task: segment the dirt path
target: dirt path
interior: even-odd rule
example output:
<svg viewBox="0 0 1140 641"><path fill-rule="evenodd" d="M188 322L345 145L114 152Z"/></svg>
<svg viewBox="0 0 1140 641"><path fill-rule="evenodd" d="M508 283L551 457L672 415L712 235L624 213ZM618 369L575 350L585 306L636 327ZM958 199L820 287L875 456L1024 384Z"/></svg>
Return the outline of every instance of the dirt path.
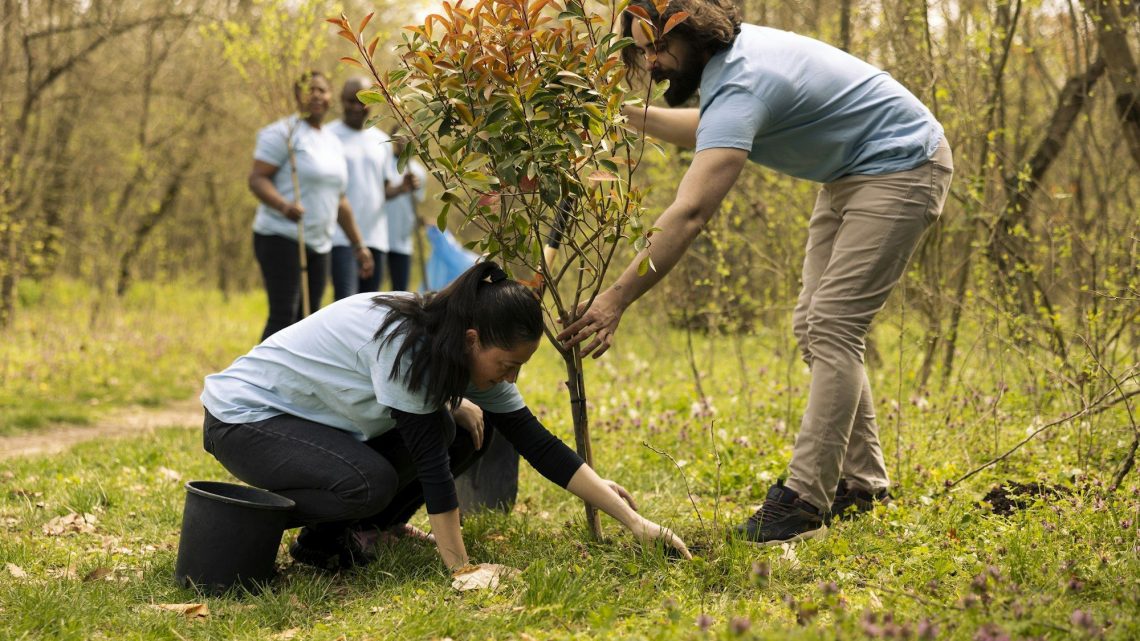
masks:
<svg viewBox="0 0 1140 641"><path fill-rule="evenodd" d="M99 418L95 423L81 426L65 425L45 426L27 434L0 437L0 460L23 456L58 453L82 442L95 439L118 438L150 432L156 429L171 427L201 428L204 410L196 397L158 408L130 407L113 411Z"/></svg>

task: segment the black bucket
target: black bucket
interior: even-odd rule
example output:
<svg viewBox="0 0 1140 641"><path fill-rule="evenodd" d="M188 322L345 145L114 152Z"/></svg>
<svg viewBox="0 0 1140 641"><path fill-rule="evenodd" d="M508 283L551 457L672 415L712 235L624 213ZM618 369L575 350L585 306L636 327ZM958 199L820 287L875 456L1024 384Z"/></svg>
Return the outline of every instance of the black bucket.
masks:
<svg viewBox="0 0 1140 641"><path fill-rule="evenodd" d="M218 594L236 586L255 593L275 576L275 562L280 543L289 515L295 504L292 500L265 490L223 482L192 481L185 484L187 491L175 576L181 586L195 588L211 594Z"/></svg>
<svg viewBox="0 0 1140 641"><path fill-rule="evenodd" d="M518 486L519 456L512 444L499 433L495 433L487 447L487 451L469 468L455 479L457 493L461 513L467 514L485 510L496 510L508 512L512 509L517 498Z"/></svg>

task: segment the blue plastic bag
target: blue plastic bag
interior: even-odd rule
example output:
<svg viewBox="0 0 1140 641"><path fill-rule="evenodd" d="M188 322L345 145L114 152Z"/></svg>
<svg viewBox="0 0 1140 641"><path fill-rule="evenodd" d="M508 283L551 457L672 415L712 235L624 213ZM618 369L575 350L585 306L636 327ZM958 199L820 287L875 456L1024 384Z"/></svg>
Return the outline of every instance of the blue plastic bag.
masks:
<svg viewBox="0 0 1140 641"><path fill-rule="evenodd" d="M426 277L425 290L439 290L446 286L474 264L480 256L464 248L450 231L442 231L434 225L427 225L426 229L427 237L431 245L431 254L426 265Z"/></svg>

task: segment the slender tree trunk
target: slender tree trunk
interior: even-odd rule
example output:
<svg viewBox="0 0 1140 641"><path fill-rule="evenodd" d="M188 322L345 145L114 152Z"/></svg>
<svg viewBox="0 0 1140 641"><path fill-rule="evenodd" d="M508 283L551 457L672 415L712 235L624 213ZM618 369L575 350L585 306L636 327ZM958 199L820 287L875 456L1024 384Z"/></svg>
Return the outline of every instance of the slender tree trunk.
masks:
<svg viewBox="0 0 1140 641"><path fill-rule="evenodd" d="M852 0L841 0L840 5L840 37L839 48L845 51L850 51L851 41L851 18Z"/></svg>
<svg viewBox="0 0 1140 641"><path fill-rule="evenodd" d="M141 224L136 230L127 249L120 257L118 280L116 288L116 294L121 297L125 294L132 281L132 274L134 261L142 250L148 238L155 228L175 211L175 206L180 195L183 181L193 162L194 155L188 154L171 178L157 208L146 216Z"/></svg>
<svg viewBox="0 0 1140 641"><path fill-rule="evenodd" d="M577 452L590 467L594 468L591 444L589 434L587 401L581 357L579 347L575 347L562 353L567 372L567 384L570 400ZM587 503L585 507L586 521L591 535L596 541L601 539L600 515L597 509Z"/></svg>
<svg viewBox="0 0 1140 641"><path fill-rule="evenodd" d="M1000 272L1016 285L1021 301L1021 307L1026 314L1037 315L1039 306L1044 308L1057 353L1063 357L1067 357L1067 349L1063 335L1056 323L1054 309L1047 288L1034 276L1032 261L1027 255L1029 251L1027 244L1013 231L1019 228L1028 228L1032 222L1029 216L1030 207L1045 175L1062 151L1067 137L1089 98L1093 87L1105 71L1106 64L1103 58L1097 58L1087 69L1069 79L1060 93L1056 107L1045 129L1045 135L1030 158L1005 176L1007 203L995 225L990 247L990 254Z"/></svg>
<svg viewBox="0 0 1140 641"><path fill-rule="evenodd" d="M1140 169L1140 77L1136 60L1128 39L1128 29L1125 16L1132 11L1120 5L1124 4L1113 0L1090 0L1084 4L1094 14L1098 41L1115 93L1114 103L1131 157Z"/></svg>

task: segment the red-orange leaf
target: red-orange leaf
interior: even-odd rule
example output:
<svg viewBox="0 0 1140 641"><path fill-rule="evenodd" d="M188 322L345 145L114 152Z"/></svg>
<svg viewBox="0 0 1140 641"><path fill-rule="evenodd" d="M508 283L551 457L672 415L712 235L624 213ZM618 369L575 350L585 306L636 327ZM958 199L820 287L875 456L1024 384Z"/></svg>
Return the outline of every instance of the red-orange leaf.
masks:
<svg viewBox="0 0 1140 641"><path fill-rule="evenodd" d="M359 61L354 58L350 57L341 57L340 61L357 67L362 69L366 69Z"/></svg>
<svg viewBox="0 0 1140 641"><path fill-rule="evenodd" d="M653 0L654 7L659 15L664 14L669 4L669 0Z"/></svg>
<svg viewBox="0 0 1140 641"><path fill-rule="evenodd" d="M656 42L656 37L655 30L650 23L644 21L640 21L636 24L641 30L643 34L650 43Z"/></svg>
<svg viewBox="0 0 1140 641"><path fill-rule="evenodd" d="M372 12L365 16L365 18L361 22L358 29L358 32L363 33L365 28L373 17L375 12Z"/></svg>
<svg viewBox="0 0 1140 641"><path fill-rule="evenodd" d="M626 11L643 20L651 24L652 24L652 20L648 12L644 8L634 5L626 7Z"/></svg>
<svg viewBox="0 0 1140 641"><path fill-rule="evenodd" d="M663 36L667 34L675 27L689 17L688 13L683 11L679 11L670 17L663 27L661 34Z"/></svg>
<svg viewBox="0 0 1140 641"><path fill-rule="evenodd" d="M599 169L592 172L587 178L592 181L601 182L615 181L619 179L617 176L611 172Z"/></svg>
<svg viewBox="0 0 1140 641"><path fill-rule="evenodd" d="M494 206L498 202L500 197L498 192L491 192L485 194L480 197L477 203L479 206L490 207Z"/></svg>

